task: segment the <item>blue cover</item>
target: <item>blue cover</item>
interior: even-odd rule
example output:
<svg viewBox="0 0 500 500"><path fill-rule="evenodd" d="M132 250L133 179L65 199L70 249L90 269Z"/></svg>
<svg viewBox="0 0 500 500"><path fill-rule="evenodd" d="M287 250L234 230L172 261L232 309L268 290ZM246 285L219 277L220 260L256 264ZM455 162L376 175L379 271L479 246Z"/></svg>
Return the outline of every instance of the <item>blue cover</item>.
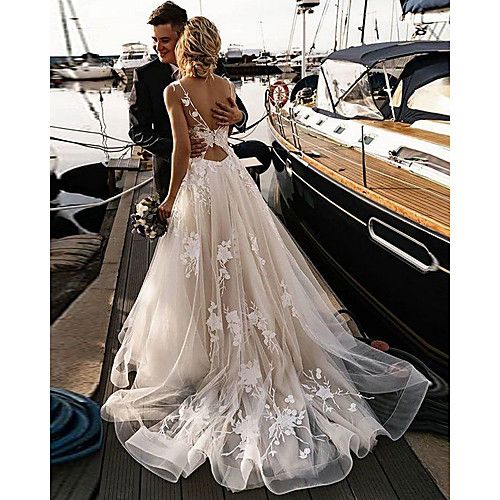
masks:
<svg viewBox="0 0 500 500"><path fill-rule="evenodd" d="M421 13L432 10L438 9L449 8L450 6L450 0L400 0L403 12L403 14L412 13Z"/></svg>

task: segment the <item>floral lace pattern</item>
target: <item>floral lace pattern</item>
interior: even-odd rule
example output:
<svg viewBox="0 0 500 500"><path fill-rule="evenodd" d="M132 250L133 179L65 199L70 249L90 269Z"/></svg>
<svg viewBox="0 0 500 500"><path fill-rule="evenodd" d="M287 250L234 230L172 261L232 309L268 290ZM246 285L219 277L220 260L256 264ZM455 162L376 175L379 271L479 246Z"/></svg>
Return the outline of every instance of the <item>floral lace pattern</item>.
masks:
<svg viewBox="0 0 500 500"><path fill-rule="evenodd" d="M243 330L242 321L238 313L238 311L234 310L230 311L226 305L225 310L224 308L226 321L228 325L228 328L233 337L233 346L240 346L243 340Z"/></svg>
<svg viewBox="0 0 500 500"><path fill-rule="evenodd" d="M217 246L217 251L218 273L218 283L220 294L222 294L226 288L225 281L230 279L230 275L226 267L227 262L233 258L231 251L231 240L223 241Z"/></svg>
<svg viewBox="0 0 500 500"><path fill-rule="evenodd" d="M292 297L290 293L288 292L287 287L283 279L280 282L280 286L282 290L281 301L283 307L290 307L291 309L291 313L293 317L299 318L299 316L295 307L293 306L292 301Z"/></svg>
<svg viewBox="0 0 500 500"><path fill-rule="evenodd" d="M183 245L184 251L180 257L182 262L186 265L185 272L185 277L188 278L194 273L197 277L199 269L200 245L200 241L199 234L193 231L191 231L188 235L184 237L183 241Z"/></svg>
<svg viewBox="0 0 500 500"><path fill-rule="evenodd" d="M276 333L268 328L268 321L252 300L250 308L250 312L247 314L247 318L250 324L254 326L260 330L264 340L264 344L268 347L270 351L279 351L278 345L276 341Z"/></svg>
<svg viewBox="0 0 500 500"><path fill-rule="evenodd" d="M341 408L337 402L336 396L342 397L353 396L362 399L374 399L374 397L367 397L362 395L358 392L353 393L340 388L337 388L333 393L331 389L331 383L326 377L322 375L322 371L320 368L316 368L315 373L309 369L307 373L303 372L305 377L309 383L301 385L307 390L305 397L311 401L316 397L322 401L322 409L326 412L331 412L335 407L340 410ZM347 409L351 412L357 411L357 403L350 403L350 405ZM327 401L331 401L332 407Z"/></svg>
<svg viewBox="0 0 500 500"><path fill-rule="evenodd" d="M210 337L210 346L209 357L212 362L215 355L218 351L219 347L219 333L223 330L222 320L221 316L216 313L217 305L212 300L208 309L209 317L205 324L207 324Z"/></svg>
<svg viewBox="0 0 500 500"><path fill-rule="evenodd" d="M258 244L256 236L252 233L250 231L249 236L251 243L251 247L252 251L256 256L262 268L266 263L265 259L260 256L260 253Z"/></svg>

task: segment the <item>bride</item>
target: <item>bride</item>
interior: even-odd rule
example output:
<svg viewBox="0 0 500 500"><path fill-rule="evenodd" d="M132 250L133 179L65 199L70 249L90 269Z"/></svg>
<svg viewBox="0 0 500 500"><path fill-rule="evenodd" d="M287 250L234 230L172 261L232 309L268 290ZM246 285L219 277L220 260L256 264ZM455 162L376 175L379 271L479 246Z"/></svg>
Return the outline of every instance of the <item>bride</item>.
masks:
<svg viewBox="0 0 500 500"><path fill-rule="evenodd" d="M414 418L431 383L409 363L375 349L353 337L345 322L328 299L326 283L319 281L277 217L269 209L254 182L228 144L228 127L215 122L210 111L216 101L235 96L232 83L213 74L221 44L217 28L205 17L194 17L188 22L175 50L182 78L165 88L165 97L174 137L170 191L161 208L162 217L170 217L169 230L159 241L144 283L119 335L121 346L114 360L110 381L119 388L102 406L102 418L115 422L117 436L128 452L145 467L170 482L189 475L208 458L216 481L234 492L264 486L276 494L333 483L345 478L352 466L351 452L363 458L383 435L393 440L400 438ZM190 159L190 133L202 138L209 146L203 157ZM129 389L129 372L137 372Z"/></svg>

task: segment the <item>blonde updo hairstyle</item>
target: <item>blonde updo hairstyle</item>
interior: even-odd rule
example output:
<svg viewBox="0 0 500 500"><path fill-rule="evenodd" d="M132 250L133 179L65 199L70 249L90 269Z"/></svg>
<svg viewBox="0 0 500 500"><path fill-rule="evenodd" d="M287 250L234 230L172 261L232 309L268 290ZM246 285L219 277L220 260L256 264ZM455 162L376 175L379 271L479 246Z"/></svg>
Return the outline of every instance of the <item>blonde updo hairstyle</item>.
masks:
<svg viewBox="0 0 500 500"><path fill-rule="evenodd" d="M188 20L175 47L175 52L177 64L182 75L197 78L202 78L213 77L214 72L218 59L221 46L220 36L217 28L211 21L199 15Z"/></svg>

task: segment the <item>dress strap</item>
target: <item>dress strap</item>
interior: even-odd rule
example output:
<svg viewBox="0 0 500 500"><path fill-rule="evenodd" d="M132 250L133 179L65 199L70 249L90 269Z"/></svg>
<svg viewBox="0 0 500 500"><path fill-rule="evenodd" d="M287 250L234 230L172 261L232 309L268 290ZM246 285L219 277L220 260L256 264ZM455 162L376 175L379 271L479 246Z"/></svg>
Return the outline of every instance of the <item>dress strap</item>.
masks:
<svg viewBox="0 0 500 500"><path fill-rule="evenodd" d="M183 86L181 82L177 80L174 83L174 85L179 85L183 91L184 95L181 99L182 103L186 107L192 106L192 110L188 110L189 115L195 120L197 124L210 130L210 128L202 116L194 105L187 91Z"/></svg>

